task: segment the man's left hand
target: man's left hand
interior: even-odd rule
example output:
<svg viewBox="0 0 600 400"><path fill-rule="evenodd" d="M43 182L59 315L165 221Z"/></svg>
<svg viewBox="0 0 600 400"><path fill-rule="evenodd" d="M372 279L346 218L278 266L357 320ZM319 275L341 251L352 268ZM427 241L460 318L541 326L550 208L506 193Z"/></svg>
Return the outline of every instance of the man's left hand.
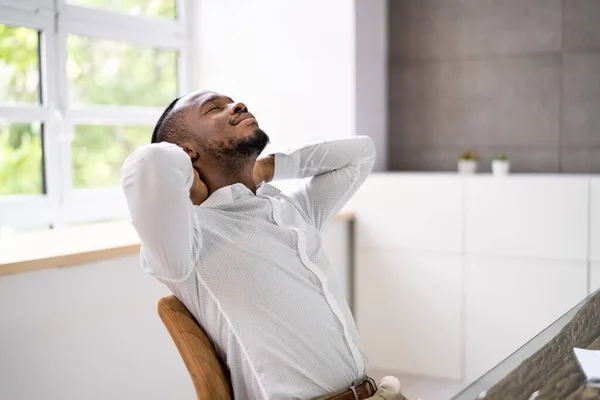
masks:
<svg viewBox="0 0 600 400"><path fill-rule="evenodd" d="M253 177L254 181L257 186L264 182L269 182L273 179L274 171L274 155L270 155L265 157L258 159L255 163L253 170Z"/></svg>

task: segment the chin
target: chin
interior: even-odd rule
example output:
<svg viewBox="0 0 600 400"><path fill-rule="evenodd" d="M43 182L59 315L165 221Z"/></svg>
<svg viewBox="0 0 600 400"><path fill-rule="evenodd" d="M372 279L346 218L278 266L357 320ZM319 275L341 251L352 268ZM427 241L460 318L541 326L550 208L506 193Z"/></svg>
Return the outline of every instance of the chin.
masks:
<svg viewBox="0 0 600 400"><path fill-rule="evenodd" d="M245 137L249 137L254 135L258 133L256 132L262 130L257 126L259 125L249 125L242 128L244 128L239 132L239 136Z"/></svg>
<svg viewBox="0 0 600 400"><path fill-rule="evenodd" d="M251 140L252 140L256 141L258 145L262 147L261 151L269 144L270 140L269 136L261 129L259 127L255 127L250 136Z"/></svg>
<svg viewBox="0 0 600 400"><path fill-rule="evenodd" d="M264 136L268 137L264 131L259 127L256 125L246 127L238 136L239 137L248 140L256 139L261 137Z"/></svg>
<svg viewBox="0 0 600 400"><path fill-rule="evenodd" d="M255 156L261 153L268 144L269 142L269 137L264 131L256 126L253 126L252 129L244 130L236 139L232 139L231 143L231 147L228 152L237 157L242 156ZM225 149L222 146L221 152Z"/></svg>

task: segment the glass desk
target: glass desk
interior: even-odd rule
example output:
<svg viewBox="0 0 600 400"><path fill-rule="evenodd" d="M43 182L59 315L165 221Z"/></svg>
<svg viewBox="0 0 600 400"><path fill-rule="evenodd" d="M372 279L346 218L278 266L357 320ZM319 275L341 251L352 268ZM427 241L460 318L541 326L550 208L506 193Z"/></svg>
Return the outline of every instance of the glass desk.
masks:
<svg viewBox="0 0 600 400"><path fill-rule="evenodd" d="M586 385L585 379L574 356L573 348L576 347L600 350L600 290L585 299L496 366L457 394L452 400L472 400L476 399L497 400L530 400L569 399L575 400L600 399L600 389Z"/></svg>

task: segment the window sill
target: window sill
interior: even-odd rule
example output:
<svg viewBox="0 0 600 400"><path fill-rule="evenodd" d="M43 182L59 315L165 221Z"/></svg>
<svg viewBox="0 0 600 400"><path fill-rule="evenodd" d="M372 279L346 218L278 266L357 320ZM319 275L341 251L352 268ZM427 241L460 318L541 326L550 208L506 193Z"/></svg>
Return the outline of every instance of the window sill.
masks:
<svg viewBox="0 0 600 400"><path fill-rule="evenodd" d="M137 254L140 247L139 238L132 225L125 221L120 221L76 226L61 229L9 234L0 234L0 276L9 275L45 269L73 266L130 255ZM348 222L354 219L354 213L347 210L336 215L336 221Z"/></svg>

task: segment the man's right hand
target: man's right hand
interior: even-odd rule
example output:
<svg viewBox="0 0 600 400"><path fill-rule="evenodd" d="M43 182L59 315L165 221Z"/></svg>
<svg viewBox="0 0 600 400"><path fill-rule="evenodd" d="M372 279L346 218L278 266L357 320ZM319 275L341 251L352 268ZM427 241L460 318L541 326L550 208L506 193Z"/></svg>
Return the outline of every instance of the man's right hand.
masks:
<svg viewBox="0 0 600 400"><path fill-rule="evenodd" d="M194 165L194 161L198 159L198 154L196 153L186 146L181 146L182 148L190 158L194 174L194 181L190 190L190 199L194 205L199 205L205 201L208 197L208 189L205 183L201 179L198 171Z"/></svg>
<svg viewBox="0 0 600 400"><path fill-rule="evenodd" d="M206 185L200 178L198 171L193 167L194 175L194 181L190 190L190 199L194 205L199 205L205 201L208 197L208 189Z"/></svg>

